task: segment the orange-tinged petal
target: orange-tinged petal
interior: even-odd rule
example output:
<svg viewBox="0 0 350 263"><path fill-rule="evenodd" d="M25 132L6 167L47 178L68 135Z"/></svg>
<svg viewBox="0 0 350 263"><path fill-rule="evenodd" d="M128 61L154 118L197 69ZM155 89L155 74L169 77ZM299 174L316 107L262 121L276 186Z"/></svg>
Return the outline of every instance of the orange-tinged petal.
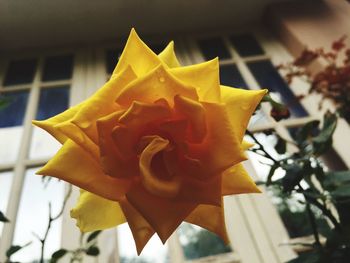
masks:
<svg viewBox="0 0 350 263"><path fill-rule="evenodd" d="M129 107L133 101L138 101L148 103L152 103L161 99L165 99L171 106L173 103L173 99L175 95L180 94L186 97L191 99L198 100L198 96L195 88L182 82L167 72L163 65L161 65L151 71L146 75L134 81L124 88L116 100L116 102L125 107Z"/></svg>
<svg viewBox="0 0 350 263"><path fill-rule="evenodd" d="M129 180L124 180L111 177L103 173L99 164L96 160L92 158L90 154L83 150L81 147L71 140L67 140L55 156L42 168L37 173L37 174L55 177L63 180L104 198L117 201L127 192L131 184Z"/></svg>
<svg viewBox="0 0 350 263"><path fill-rule="evenodd" d="M182 202L196 203L207 204L217 206L221 206L222 186L222 180L221 176L214 176L205 180L202 179L192 178L193 174L189 174L183 177L181 182L182 184L179 192L176 198L177 201Z"/></svg>
<svg viewBox="0 0 350 263"><path fill-rule="evenodd" d="M136 156L133 156L136 158L127 159L125 155L117 148L111 134L114 128L119 122L119 118L123 115L125 111L121 110L113 113L102 118L97 121L97 125L99 138L100 160L102 166L102 170L107 174L111 176L116 177L123 178L137 176L139 173L138 168L138 164ZM128 138L123 138L126 140ZM128 136L131 134L127 134Z"/></svg>
<svg viewBox="0 0 350 263"><path fill-rule="evenodd" d="M174 98L174 107L175 111L186 117L189 122L191 130L190 129L189 139L191 142L198 143L202 142L205 137L207 133L207 127L204 108L201 103L196 101L192 100L180 95L176 95Z"/></svg>
<svg viewBox="0 0 350 263"><path fill-rule="evenodd" d="M223 207L219 207L210 205L199 205L192 211L190 215L186 217L185 221L189 223L197 225L206 229L216 234L221 237L227 245L229 241L227 234L225 225L224 212Z"/></svg>
<svg viewBox="0 0 350 263"><path fill-rule="evenodd" d="M192 203L184 202L175 202L171 199L158 197L146 191L144 187L140 184L135 184L126 195L127 199L138 212L149 222L152 227L157 233L164 244L168 238L188 215L197 205Z"/></svg>
<svg viewBox="0 0 350 263"><path fill-rule="evenodd" d="M141 253L144 247L155 232L151 226L139 212L124 198L119 202L124 213L134 238L137 250L138 256Z"/></svg>
<svg viewBox="0 0 350 263"><path fill-rule="evenodd" d="M174 43L172 40L167 46L158 56L160 60L164 63L170 68L180 67L181 66L176 56L174 49Z"/></svg>
<svg viewBox="0 0 350 263"><path fill-rule="evenodd" d="M115 99L124 87L136 78L136 76L131 67L126 67L123 71L116 75L112 78L92 96L86 100L84 104L73 118L72 122L79 127L97 144L98 138L96 127L96 120L111 113L120 109L119 105L115 104Z"/></svg>
<svg viewBox="0 0 350 263"><path fill-rule="evenodd" d="M202 144L189 144L189 152L188 156L193 159L198 159L205 165L207 173L211 175L215 175L240 162L247 159L245 155L240 142L235 134L224 105L211 103L202 102L206 112L207 125L208 129L207 136Z"/></svg>
<svg viewBox="0 0 350 263"><path fill-rule="evenodd" d="M239 140L242 141L244 135L249 121L251 116L254 112L257 106L260 102L263 97L267 92L267 90L247 90L234 88L225 86L221 86L221 99L225 104L232 124L235 130L235 134L237 135Z"/></svg>
<svg viewBox="0 0 350 263"><path fill-rule="evenodd" d="M77 220L77 225L82 232L87 232L106 229L125 223L126 221L125 217L118 202L105 199L97 195L91 193L87 191L81 190L80 195L78 201L76 205L70 212L71 217Z"/></svg>
<svg viewBox="0 0 350 263"><path fill-rule="evenodd" d="M222 195L227 195L247 193L259 193L261 192L244 168L242 164L238 164L228 169L223 173L222 178Z"/></svg>
<svg viewBox="0 0 350 263"><path fill-rule="evenodd" d="M45 130L49 133L62 144L68 139L66 135L59 131L56 126L57 125L72 119L80 109L83 106L84 102L81 103L71 108L70 108L63 112L46 120L41 121L33 120L32 122L34 125L39 127Z"/></svg>
<svg viewBox="0 0 350 263"><path fill-rule="evenodd" d="M117 65L113 72L113 75L117 74L121 72L130 65L138 77L140 77L146 74L160 64L161 64L161 60L158 57L139 37L134 29L132 29L124 49L120 57Z"/></svg>
<svg viewBox="0 0 350 263"><path fill-rule="evenodd" d="M158 136L154 136L151 141L146 147L143 151L140 156L139 162L140 172L141 181L144 187L151 193L158 196L167 198L174 197L178 192L180 187L180 183L179 178L174 177L170 180L163 180L159 179L152 169L151 164L155 155L161 151L166 150L169 146L169 141Z"/></svg>
<svg viewBox="0 0 350 263"><path fill-rule="evenodd" d="M210 102L220 102L220 91L219 68L219 63L217 58L203 63L188 66L169 69L169 72L182 81L197 88L198 95L200 100Z"/></svg>

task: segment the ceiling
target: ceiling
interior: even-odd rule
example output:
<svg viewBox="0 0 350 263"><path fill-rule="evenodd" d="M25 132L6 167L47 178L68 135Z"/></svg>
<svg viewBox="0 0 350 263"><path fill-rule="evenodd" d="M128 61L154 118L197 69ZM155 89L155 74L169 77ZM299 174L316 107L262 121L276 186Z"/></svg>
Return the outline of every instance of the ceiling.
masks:
<svg viewBox="0 0 350 263"><path fill-rule="evenodd" d="M286 0L168 0L81 0L58 0L54 1L40 0L0 0L0 50L20 49L38 47L60 46L76 44L82 45L123 36L129 33L131 27L135 27L142 35L149 35L186 33L196 31L213 30L225 27L238 27L259 21L265 6L272 2L281 2Z"/></svg>

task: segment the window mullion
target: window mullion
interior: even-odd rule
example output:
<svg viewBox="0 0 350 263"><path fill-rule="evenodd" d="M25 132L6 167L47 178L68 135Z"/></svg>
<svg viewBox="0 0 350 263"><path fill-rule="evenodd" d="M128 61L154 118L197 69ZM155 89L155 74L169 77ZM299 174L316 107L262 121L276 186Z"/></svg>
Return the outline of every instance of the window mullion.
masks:
<svg viewBox="0 0 350 263"><path fill-rule="evenodd" d="M39 61L32 85L26 112L23 124L23 128L24 128L20 146L19 153L14 169L14 173L13 180L11 188L9 202L6 213L7 217L10 219L11 223L4 226L0 243L0 260L1 262L5 260L5 256L6 250L10 247L13 240L16 221L24 180L26 168L25 161L27 158L31 141L32 127L31 121L35 118L40 92L40 87L43 64L43 59L44 58L40 57Z"/></svg>

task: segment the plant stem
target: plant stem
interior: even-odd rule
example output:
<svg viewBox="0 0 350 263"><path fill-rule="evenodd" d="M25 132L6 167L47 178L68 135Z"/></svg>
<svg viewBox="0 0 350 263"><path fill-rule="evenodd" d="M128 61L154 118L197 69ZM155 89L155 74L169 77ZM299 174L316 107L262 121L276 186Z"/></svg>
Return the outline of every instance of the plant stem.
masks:
<svg viewBox="0 0 350 263"><path fill-rule="evenodd" d="M266 151L264 147L256 138L253 133L248 130L245 132L253 139L255 143L259 145L259 149L266 155L264 156L270 159L275 163L278 163L278 161L274 158Z"/></svg>

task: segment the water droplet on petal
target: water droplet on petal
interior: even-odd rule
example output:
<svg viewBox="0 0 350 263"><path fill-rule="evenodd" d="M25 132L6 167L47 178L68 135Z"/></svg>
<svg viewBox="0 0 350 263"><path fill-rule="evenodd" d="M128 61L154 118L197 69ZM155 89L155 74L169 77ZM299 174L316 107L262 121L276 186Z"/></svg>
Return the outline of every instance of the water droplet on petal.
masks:
<svg viewBox="0 0 350 263"><path fill-rule="evenodd" d="M164 81L165 83L165 78L163 77L159 77L159 81L163 83Z"/></svg>

